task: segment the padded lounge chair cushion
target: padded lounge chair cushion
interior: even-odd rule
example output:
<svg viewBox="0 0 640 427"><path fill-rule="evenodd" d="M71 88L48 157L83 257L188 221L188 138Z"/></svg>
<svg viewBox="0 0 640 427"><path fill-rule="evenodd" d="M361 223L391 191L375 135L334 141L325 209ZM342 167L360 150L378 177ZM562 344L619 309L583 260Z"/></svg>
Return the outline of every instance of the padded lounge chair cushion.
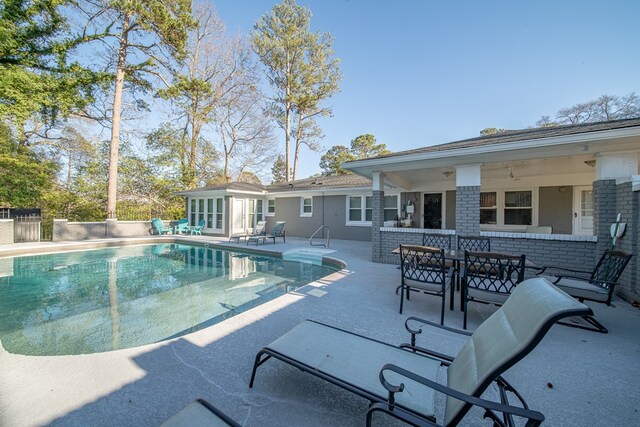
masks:
<svg viewBox="0 0 640 427"><path fill-rule="evenodd" d="M608 290L588 282L589 281L570 278L563 278L555 285L575 298L584 298L595 301L606 303L608 299L609 294ZM553 283L558 278L551 276L540 276L544 277Z"/></svg>
<svg viewBox="0 0 640 427"><path fill-rule="evenodd" d="M486 386L480 387L491 378L498 368L519 360L518 354L527 354L527 350L539 336L540 329L561 314L585 312L588 308L542 278L533 278L522 282L516 287L503 306L481 324L458 354L447 371L447 386L467 394L473 395L480 389L484 390ZM446 399L445 426L458 414L464 403L451 397Z"/></svg>
<svg viewBox="0 0 640 427"><path fill-rule="evenodd" d="M310 321L303 321L289 332L270 344L268 348L321 372L346 382L386 400L388 393L379 380L379 372L383 365L392 363L425 377L435 381L441 362L393 346ZM403 377L394 376L389 373L386 378L393 384L405 383L405 391L397 394L397 404L427 416L434 415L434 391Z"/></svg>
<svg viewBox="0 0 640 427"><path fill-rule="evenodd" d="M509 294L490 291L485 290L480 288L468 287L468 292L467 290L469 296L479 300L491 303L502 304L506 301L509 296Z"/></svg>

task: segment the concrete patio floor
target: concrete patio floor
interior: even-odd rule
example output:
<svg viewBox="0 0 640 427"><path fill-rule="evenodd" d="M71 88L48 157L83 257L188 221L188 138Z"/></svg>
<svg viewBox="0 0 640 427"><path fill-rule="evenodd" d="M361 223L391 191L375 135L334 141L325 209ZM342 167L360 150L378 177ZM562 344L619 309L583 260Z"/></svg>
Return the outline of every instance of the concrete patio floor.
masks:
<svg viewBox="0 0 640 427"><path fill-rule="evenodd" d="M9 354L0 347L0 426L157 426L196 398L205 398L244 426L339 426L364 425L368 401L275 360L268 361L258 371L254 388L248 388L253 360L257 351L305 319L313 319L393 344L405 343L409 338L404 329L404 320L411 314L438 322L440 299L431 296L416 295L406 303L403 315L398 314L399 297L393 293L399 281L399 271L392 265L370 263L370 243L334 240L329 255L347 262L346 268L320 280L206 329L169 341L118 351L85 355L40 357ZM613 307L590 303L596 316L611 331L607 335L556 325L533 352L504 375L526 399L531 408L543 412L548 426L621 426L638 425L640 405L640 310L616 298ZM455 354L465 340L440 332L427 331L419 344L449 354ZM469 318L471 331L496 309L492 306L471 303ZM289 239L287 243L268 244L258 247L279 251L309 247L307 240ZM456 311L445 312L445 325L460 328L463 318L456 301ZM467 415L462 425L491 425L477 409ZM320 297L309 295L309 291L318 288L328 293ZM389 418L377 417L375 425L391 425ZM218 239L196 236L194 240L216 243ZM437 398L439 420L443 411L443 398ZM493 397L496 391L490 388L484 396ZM224 245L246 247L244 243ZM1 254L9 247L0 247Z"/></svg>

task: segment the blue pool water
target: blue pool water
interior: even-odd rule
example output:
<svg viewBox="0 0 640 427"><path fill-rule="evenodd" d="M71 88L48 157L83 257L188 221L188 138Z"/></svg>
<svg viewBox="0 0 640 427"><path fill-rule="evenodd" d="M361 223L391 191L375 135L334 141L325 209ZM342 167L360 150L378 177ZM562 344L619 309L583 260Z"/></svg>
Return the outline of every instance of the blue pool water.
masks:
<svg viewBox="0 0 640 427"><path fill-rule="evenodd" d="M188 245L158 244L119 247L85 251L0 259L0 340L4 349L12 353L31 355L51 355L91 353L138 346L180 336L214 324L336 271L335 267L287 261L277 258Z"/></svg>

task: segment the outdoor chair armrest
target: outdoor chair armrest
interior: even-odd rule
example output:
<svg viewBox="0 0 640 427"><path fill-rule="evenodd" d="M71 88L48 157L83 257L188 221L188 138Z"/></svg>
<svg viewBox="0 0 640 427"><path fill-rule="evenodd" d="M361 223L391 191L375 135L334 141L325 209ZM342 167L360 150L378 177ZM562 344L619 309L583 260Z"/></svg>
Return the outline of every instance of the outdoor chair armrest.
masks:
<svg viewBox="0 0 640 427"><path fill-rule="evenodd" d="M543 266L538 268L539 271L534 274L538 275L542 275L545 271L549 269L554 270L558 270L567 272L576 273L587 275L587 276L591 274L591 271L579 270L556 266ZM555 276L559 276L563 274L559 274L547 273ZM564 275L564 277L577 277L575 276L570 276Z"/></svg>
<svg viewBox="0 0 640 427"><path fill-rule="evenodd" d="M411 344L401 344L400 347L406 349L416 352L418 352L434 356L444 361L451 362L454 358L451 356L422 347L416 346L416 336L423 333L422 326L415 329L410 326L410 322L417 322L429 326L466 336L470 336L473 334L470 332L449 327L433 322L413 316L410 317L405 320L405 328L411 335ZM444 363L448 365L450 363Z"/></svg>
<svg viewBox="0 0 640 427"><path fill-rule="evenodd" d="M385 377L385 371L391 371L396 373L441 393L475 406L481 407L485 409L485 413L484 418L489 417L494 421L494 425L503 425L502 420L493 412L495 411L528 419L526 426L539 426L545 419L542 413L525 408L518 407L507 404L490 401L469 395L458 391L409 371L393 364L385 364L380 371L379 376L381 383L389 393L387 403L389 409L393 409L395 402L395 394L404 391L404 384L394 385L388 382Z"/></svg>

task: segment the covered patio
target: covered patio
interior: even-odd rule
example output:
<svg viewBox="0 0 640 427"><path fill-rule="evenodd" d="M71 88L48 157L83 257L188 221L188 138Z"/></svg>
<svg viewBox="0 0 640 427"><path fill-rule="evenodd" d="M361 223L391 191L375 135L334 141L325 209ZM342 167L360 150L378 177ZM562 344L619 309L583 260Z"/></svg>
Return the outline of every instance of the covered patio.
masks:
<svg viewBox="0 0 640 427"><path fill-rule="evenodd" d="M585 125L577 125L509 131L461 141L415 149L383 156L346 163L344 168L373 180L372 261L392 264L398 261L390 252L401 243L421 244L423 232L450 234L458 236L485 236L490 238L492 251L526 254L528 259L540 265L559 265L576 269L590 268L611 244L610 227L620 213L627 232L617 243L617 248L637 255L639 247L640 181L639 168L640 140L640 119L632 119ZM640 299L637 287L639 268L638 257L634 256L622 278L619 292L631 301ZM384 216L385 191L401 191L401 215L394 222Z"/></svg>
<svg viewBox="0 0 640 427"><path fill-rule="evenodd" d="M344 425L363 425L368 402L332 385L276 361L264 365L260 370L253 389L247 388L253 359L257 351L305 319L313 319L394 344L405 342L409 338L404 329L404 320L412 315L435 321L439 320L439 302L434 298L416 295L401 316L397 310L398 296L393 292L399 281L399 273L395 266L371 262L369 242L332 240L330 256L341 259L348 264L344 269L249 311L197 332L165 342L111 352L71 356L33 357L10 354L0 348L0 425L23 426L49 425L136 426L157 426L197 397L206 398L244 426L304 425L309 426ZM638 356L640 349L640 310L617 298L613 307L590 303L596 316L609 326L610 333L605 335L556 325L532 353L505 374L506 379L517 387L533 409L546 415L545 425L634 425L638 416L636 402L640 400ZM448 354L454 354L464 342L440 331L420 343ZM492 306L474 304L469 320L471 331L496 309ZM309 247L306 239L287 239L287 243L268 244L266 249L280 251ZM487 425L480 411L472 411L461 425L475 426ZM460 329L463 315L457 310L446 314L445 325ZM232 247L246 247L208 236L196 236L195 241ZM389 418L374 418L375 425L389 425ZM327 292L319 297L313 295L313 289ZM484 396L495 398L495 390L491 389ZM437 401L441 417L443 399ZM61 246L80 244L65 241Z"/></svg>

